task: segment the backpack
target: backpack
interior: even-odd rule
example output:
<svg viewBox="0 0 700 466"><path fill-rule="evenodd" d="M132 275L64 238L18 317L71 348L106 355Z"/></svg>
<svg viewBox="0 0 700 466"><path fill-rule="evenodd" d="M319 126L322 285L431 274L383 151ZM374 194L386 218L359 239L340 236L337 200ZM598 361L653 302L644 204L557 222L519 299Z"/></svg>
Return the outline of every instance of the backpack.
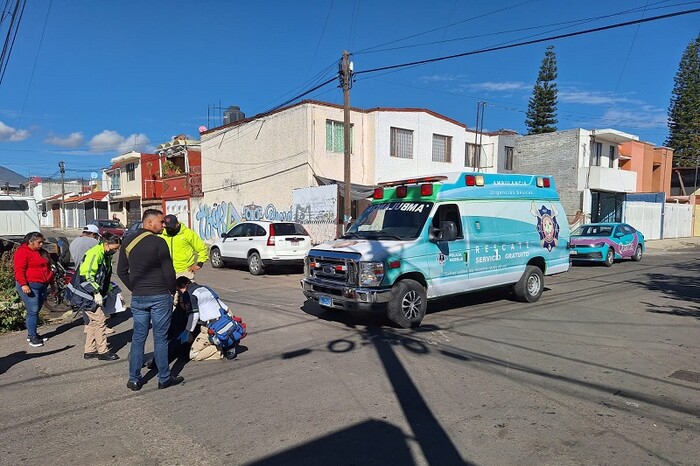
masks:
<svg viewBox="0 0 700 466"><path fill-rule="evenodd" d="M241 339L247 335L246 329L246 325L239 316L232 318L226 311L220 309L221 316L215 321L208 324L208 337L210 342L224 350L235 347Z"/></svg>

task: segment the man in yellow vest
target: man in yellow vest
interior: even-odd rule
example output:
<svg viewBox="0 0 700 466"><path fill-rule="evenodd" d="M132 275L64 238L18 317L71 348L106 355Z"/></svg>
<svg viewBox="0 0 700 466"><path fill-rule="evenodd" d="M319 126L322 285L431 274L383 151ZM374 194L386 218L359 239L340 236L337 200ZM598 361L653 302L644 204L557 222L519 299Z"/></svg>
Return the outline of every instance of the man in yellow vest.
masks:
<svg viewBox="0 0 700 466"><path fill-rule="evenodd" d="M164 231L160 235L167 243L177 276L186 276L190 279L194 277L194 273L201 268L208 259L208 250L207 246L194 230L190 229L180 222L175 215L169 214L164 217L165 227Z"/></svg>

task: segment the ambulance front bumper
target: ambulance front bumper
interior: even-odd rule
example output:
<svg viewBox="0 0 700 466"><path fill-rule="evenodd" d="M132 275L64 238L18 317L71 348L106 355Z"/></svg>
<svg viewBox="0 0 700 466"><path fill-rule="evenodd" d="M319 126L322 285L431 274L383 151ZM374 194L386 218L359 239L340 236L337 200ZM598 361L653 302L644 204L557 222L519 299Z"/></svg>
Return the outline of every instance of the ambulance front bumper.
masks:
<svg viewBox="0 0 700 466"><path fill-rule="evenodd" d="M391 288L364 288L348 286L342 286L313 280L305 278L300 281L303 292L306 298L315 300L324 307L348 310L385 310L390 297Z"/></svg>

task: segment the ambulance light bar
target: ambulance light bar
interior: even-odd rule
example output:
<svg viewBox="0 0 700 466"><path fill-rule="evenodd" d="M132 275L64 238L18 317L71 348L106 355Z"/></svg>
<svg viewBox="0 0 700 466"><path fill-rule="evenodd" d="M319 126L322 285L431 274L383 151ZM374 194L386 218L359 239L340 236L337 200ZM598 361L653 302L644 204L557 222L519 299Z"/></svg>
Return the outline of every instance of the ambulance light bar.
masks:
<svg viewBox="0 0 700 466"><path fill-rule="evenodd" d="M441 182L448 179L448 177L443 175L438 175L434 176L431 176L419 178L414 178L403 180L394 181L386 182L379 183L378 186L383 187L391 187L403 185L415 184L426 183Z"/></svg>

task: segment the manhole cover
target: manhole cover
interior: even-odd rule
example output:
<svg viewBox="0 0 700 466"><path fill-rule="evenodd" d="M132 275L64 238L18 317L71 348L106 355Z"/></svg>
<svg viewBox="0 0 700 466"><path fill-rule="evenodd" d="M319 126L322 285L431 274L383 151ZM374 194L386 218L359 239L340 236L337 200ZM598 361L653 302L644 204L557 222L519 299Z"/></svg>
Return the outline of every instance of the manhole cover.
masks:
<svg viewBox="0 0 700 466"><path fill-rule="evenodd" d="M678 379L692 382L700 384L700 373L691 371L682 370L678 370L671 374L669 377Z"/></svg>

